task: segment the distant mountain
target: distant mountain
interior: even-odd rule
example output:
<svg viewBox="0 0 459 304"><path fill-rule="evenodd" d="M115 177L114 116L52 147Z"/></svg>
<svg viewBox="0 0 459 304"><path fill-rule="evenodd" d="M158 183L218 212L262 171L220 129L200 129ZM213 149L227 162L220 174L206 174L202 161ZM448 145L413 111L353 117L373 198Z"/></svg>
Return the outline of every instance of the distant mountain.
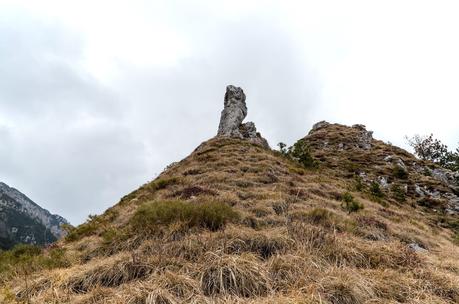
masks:
<svg viewBox="0 0 459 304"><path fill-rule="evenodd" d="M52 214L35 203L25 195L16 189L11 187L4 183L0 182L0 249L8 249L18 243L23 243L41 245L52 243L62 236L64 232L60 227L63 223L69 223L61 216Z"/></svg>

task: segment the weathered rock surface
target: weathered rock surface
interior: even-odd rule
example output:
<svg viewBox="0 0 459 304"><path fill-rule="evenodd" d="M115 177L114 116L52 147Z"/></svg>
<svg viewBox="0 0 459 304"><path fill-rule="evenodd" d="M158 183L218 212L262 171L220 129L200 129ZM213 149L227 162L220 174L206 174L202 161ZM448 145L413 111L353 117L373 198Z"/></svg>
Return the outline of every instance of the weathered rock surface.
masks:
<svg viewBox="0 0 459 304"><path fill-rule="evenodd" d="M309 133L311 134L313 132L319 129L327 126L331 124L326 121L320 121L316 123L315 123Z"/></svg>
<svg viewBox="0 0 459 304"><path fill-rule="evenodd" d="M239 128L243 121L247 115L247 109L245 101L246 100L246 96L241 88L230 85L226 86L226 91L224 99L224 108L221 114L220 122L218 131L217 136L224 136L242 138Z"/></svg>
<svg viewBox="0 0 459 304"><path fill-rule="evenodd" d="M358 147L366 150L371 149L373 137L373 132L371 131L367 131L365 125L360 124L356 124L351 127L360 131L360 135L358 143Z"/></svg>
<svg viewBox="0 0 459 304"><path fill-rule="evenodd" d="M313 125L312 129L309 131L308 136L316 134L327 134L327 130L332 130L337 127L341 126L347 128L347 135L342 137L342 141L333 144L333 147L340 151L343 150L358 149L369 150L372 148L373 136L373 131L367 131L365 126L361 124L356 124L351 127L347 127L342 125L336 124L332 124L326 121L319 121ZM322 142L322 147L325 148L329 146L330 142L325 139Z"/></svg>
<svg viewBox="0 0 459 304"><path fill-rule="evenodd" d="M246 96L242 89L240 87L236 87L232 85L227 85L224 100L224 108L221 115L217 136L238 138L247 140L260 145L264 147L269 148L268 142L261 135L257 130L255 124L252 122L242 123L247 115Z"/></svg>

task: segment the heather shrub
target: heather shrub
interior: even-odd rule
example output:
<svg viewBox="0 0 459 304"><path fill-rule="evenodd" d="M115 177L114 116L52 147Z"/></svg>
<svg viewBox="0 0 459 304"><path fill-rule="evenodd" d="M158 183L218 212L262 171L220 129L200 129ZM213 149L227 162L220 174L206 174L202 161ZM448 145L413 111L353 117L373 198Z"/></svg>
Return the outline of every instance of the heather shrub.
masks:
<svg viewBox="0 0 459 304"><path fill-rule="evenodd" d="M393 176L399 179L407 179L409 174L408 173L405 169L400 166L397 165L393 167Z"/></svg>
<svg viewBox="0 0 459 304"><path fill-rule="evenodd" d="M370 185L370 192L373 196L377 198L381 198L384 197L384 194L381 189L379 183L378 183L375 181L373 181Z"/></svg>
<svg viewBox="0 0 459 304"><path fill-rule="evenodd" d="M341 205L349 214L353 212L356 212L364 208L364 205L356 200L355 199L352 195L351 193L347 192L342 195L342 201L343 201Z"/></svg>
<svg viewBox="0 0 459 304"><path fill-rule="evenodd" d="M404 202L406 201L406 197L405 193L402 188L398 185L397 184L393 184L391 188L391 190L393 198L399 202Z"/></svg>

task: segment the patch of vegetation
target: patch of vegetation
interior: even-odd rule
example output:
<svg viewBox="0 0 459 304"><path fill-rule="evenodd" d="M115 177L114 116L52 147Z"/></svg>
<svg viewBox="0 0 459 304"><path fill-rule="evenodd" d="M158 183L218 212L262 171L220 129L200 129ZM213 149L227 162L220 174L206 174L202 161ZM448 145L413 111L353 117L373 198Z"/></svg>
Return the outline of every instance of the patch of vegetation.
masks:
<svg viewBox="0 0 459 304"><path fill-rule="evenodd" d="M440 140L434 138L432 133L428 136L424 136L416 135L411 138L407 138L409 145L413 147L416 155L421 159L431 161L435 163L444 168L454 171L459 171L459 148L456 149L456 151L449 151L447 145L443 144Z"/></svg>
<svg viewBox="0 0 459 304"><path fill-rule="evenodd" d="M76 227L73 227L69 225L62 225L62 228L68 232L65 238L66 242L72 242L77 241L86 236L94 235L98 229L102 226L103 222L102 217L94 215L89 215L86 222Z"/></svg>
<svg viewBox="0 0 459 304"><path fill-rule="evenodd" d="M223 203L217 202L189 203L177 200L175 201L162 201L150 202L143 205L136 211L130 222L133 228L137 231L142 231L148 233L156 233L158 226L169 226L175 223L183 223L188 228L198 227L207 229L214 231L218 230L224 227L228 222L235 221L239 218L239 214L229 206Z"/></svg>
<svg viewBox="0 0 459 304"><path fill-rule="evenodd" d="M356 200L355 199L350 192L345 192L342 196L342 198L341 198L343 202L341 205L349 214L353 212L356 212L362 209L364 209L364 205Z"/></svg>
<svg viewBox="0 0 459 304"><path fill-rule="evenodd" d="M171 185L176 184L179 182L179 178L175 177L170 177L172 178L160 178L154 181L147 185L148 189L151 191L155 191L159 190L164 189Z"/></svg>
<svg viewBox="0 0 459 304"><path fill-rule="evenodd" d="M278 145L280 149L280 153L284 156L295 161L296 161L306 168L318 168L318 162L314 158L311 153L310 148L307 144L304 139L300 139L292 146L287 149L285 143L279 143Z"/></svg>
<svg viewBox="0 0 459 304"><path fill-rule="evenodd" d="M393 167L393 176L399 179L407 179L409 175L407 171L402 167L398 165L397 165Z"/></svg>
<svg viewBox="0 0 459 304"><path fill-rule="evenodd" d="M406 195L404 190L397 184L393 184L391 187L392 196L396 201L401 202L405 202L406 200Z"/></svg>
<svg viewBox="0 0 459 304"><path fill-rule="evenodd" d="M426 176L432 176L432 174L430 170L426 167L423 169L423 174Z"/></svg>
<svg viewBox="0 0 459 304"><path fill-rule="evenodd" d="M355 177L354 186L356 191L360 191L359 192L364 190L364 185L362 177L358 176Z"/></svg>
<svg viewBox="0 0 459 304"><path fill-rule="evenodd" d="M70 263L65 254L65 250L61 248L54 248L50 249L46 252L40 247L35 245L21 244L17 244L10 250L0 252L0 282L2 277L6 277L13 274L19 274L24 276L28 276L33 272L42 269L51 269L55 268L66 267L70 265Z"/></svg>
<svg viewBox="0 0 459 304"><path fill-rule="evenodd" d="M370 191L371 195L375 197L376 198L382 198L384 197L384 193L382 191L380 186L378 182L374 181L372 181L370 185Z"/></svg>

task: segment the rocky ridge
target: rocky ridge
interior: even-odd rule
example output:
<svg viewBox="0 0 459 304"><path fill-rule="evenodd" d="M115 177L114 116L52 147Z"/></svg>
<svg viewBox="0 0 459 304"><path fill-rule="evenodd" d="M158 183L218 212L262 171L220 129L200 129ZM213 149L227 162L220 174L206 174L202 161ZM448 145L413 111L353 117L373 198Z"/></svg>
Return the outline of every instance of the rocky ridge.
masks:
<svg viewBox="0 0 459 304"><path fill-rule="evenodd" d="M337 169L341 175L350 176L355 175L369 187L373 181L378 183L382 190L390 193L395 186L401 189L404 195L412 198L420 204L427 204L433 208L451 215L459 215L459 172L455 172L442 168L435 164L418 159L408 152L400 148L373 139L371 131L367 131L364 125L355 125L351 127L322 121L315 124L309 134L304 138L311 147L312 153L326 165Z"/></svg>

